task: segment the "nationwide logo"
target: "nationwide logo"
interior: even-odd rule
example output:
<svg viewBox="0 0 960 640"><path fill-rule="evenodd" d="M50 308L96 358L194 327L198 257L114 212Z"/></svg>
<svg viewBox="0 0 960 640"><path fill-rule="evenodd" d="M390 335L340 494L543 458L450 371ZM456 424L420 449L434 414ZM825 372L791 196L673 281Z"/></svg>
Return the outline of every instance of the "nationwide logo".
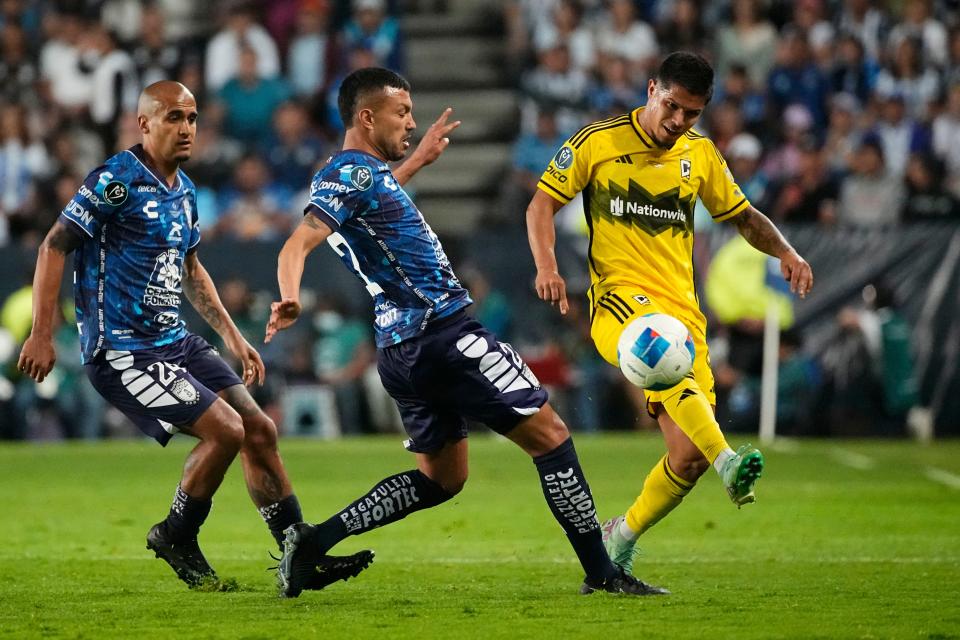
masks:
<svg viewBox="0 0 960 640"><path fill-rule="evenodd" d="M696 194L691 194L681 199L679 186L658 195L652 194L631 179L626 189L610 181L606 187L599 183L590 198L589 209L591 217L595 219L604 219L620 224L636 225L651 235L657 235L669 229L674 236L681 235L687 236L693 232L693 212Z"/></svg>
<svg viewBox="0 0 960 640"><path fill-rule="evenodd" d="M685 223L687 218L685 213L679 209L675 210L663 209L652 206L653 205L628 201L624 201L621 197L615 197L610 199L610 213L615 216L621 217L625 214L640 215L671 220L678 220Z"/></svg>

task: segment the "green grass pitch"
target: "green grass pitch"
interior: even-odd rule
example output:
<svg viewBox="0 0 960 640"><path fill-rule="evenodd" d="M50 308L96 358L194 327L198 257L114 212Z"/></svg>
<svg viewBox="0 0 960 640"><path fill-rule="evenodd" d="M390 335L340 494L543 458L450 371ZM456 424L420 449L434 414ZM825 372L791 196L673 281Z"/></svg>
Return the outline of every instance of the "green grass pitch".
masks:
<svg viewBox="0 0 960 640"><path fill-rule="evenodd" d="M927 447L904 442L790 441L766 450L767 470L758 487L758 503L738 511L727 499L712 470L680 508L644 536L636 573L673 591L671 596L642 599L604 594L578 595L581 571L543 501L531 461L509 442L481 435L471 439L471 478L462 494L445 505L340 544L338 552L376 549L377 561L359 578L290 600L277 599L268 554L273 544L244 490L238 463L231 469L200 538L205 554L222 577L237 579L239 590L228 593L191 592L143 546L148 527L165 516L189 442L178 437L166 451L148 441L0 446L0 484L3 494L0 534L0 638L420 638L901 638L960 639L960 442L939 442ZM285 439L282 450L308 520L321 520L386 475L413 467L413 458L401 449L399 436L327 442ZM577 436L578 449L603 518L623 511L632 501L647 471L662 453L661 439L652 435Z"/></svg>

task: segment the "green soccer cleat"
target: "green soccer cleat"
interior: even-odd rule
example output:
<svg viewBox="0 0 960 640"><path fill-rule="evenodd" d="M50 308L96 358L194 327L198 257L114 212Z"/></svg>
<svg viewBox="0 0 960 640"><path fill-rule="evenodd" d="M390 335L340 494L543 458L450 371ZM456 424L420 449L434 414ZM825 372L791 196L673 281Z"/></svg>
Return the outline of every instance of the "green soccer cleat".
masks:
<svg viewBox="0 0 960 640"><path fill-rule="evenodd" d="M720 474L723 483L731 500L739 507L746 504L755 502L756 498L753 489L757 480L761 477L764 465L763 453L747 444L740 447L734 456L730 458L724 463Z"/></svg>
<svg viewBox="0 0 960 640"><path fill-rule="evenodd" d="M623 569L626 573L632 575L634 558L638 555L639 551L634 541L626 539L620 531L620 526L626 517L621 515L605 521L601 528L603 544L612 562Z"/></svg>

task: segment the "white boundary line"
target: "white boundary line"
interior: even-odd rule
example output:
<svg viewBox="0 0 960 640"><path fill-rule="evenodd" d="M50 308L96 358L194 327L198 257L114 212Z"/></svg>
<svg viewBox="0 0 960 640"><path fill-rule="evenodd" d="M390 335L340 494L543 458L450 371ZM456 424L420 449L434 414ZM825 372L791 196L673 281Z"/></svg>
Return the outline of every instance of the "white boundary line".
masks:
<svg viewBox="0 0 960 640"><path fill-rule="evenodd" d="M931 480L940 484L942 484L950 488L960 490L960 476L950 472L934 467L926 467L924 471L926 477Z"/></svg>
<svg viewBox="0 0 960 640"><path fill-rule="evenodd" d="M872 469L876 466L874 461L871 457L846 449L838 447L834 447L829 450L831 456L838 462L843 465L857 470L864 471Z"/></svg>

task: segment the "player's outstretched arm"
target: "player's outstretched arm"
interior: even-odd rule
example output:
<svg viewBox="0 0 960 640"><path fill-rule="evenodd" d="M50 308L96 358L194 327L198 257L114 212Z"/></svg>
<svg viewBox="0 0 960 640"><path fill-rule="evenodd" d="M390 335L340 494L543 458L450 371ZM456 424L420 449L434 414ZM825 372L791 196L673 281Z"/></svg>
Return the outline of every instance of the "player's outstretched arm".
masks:
<svg viewBox="0 0 960 640"><path fill-rule="evenodd" d="M449 123L447 121L452 112L452 108L448 107L435 122L431 124L413 153L399 166L392 173L401 187L421 169L435 161L443 152L450 143L449 134L461 124L459 120Z"/></svg>
<svg viewBox="0 0 960 640"><path fill-rule="evenodd" d="M18 369L38 382L42 382L53 368L56 359L52 334L66 256L81 245L82 240L78 235L58 220L50 230L39 248L32 293L33 315L31 334L24 343L18 362Z"/></svg>
<svg viewBox="0 0 960 640"><path fill-rule="evenodd" d="M814 281L811 267L794 249L770 220L761 212L751 206L747 210L732 219L739 232L752 246L761 251L779 259L781 263L781 270L785 280L789 282L791 292L797 294L803 299L811 289Z"/></svg>
<svg viewBox="0 0 960 640"><path fill-rule="evenodd" d="M528 238L537 271L535 286L539 298L559 307L560 312L565 315L568 310L565 282L559 273L555 252L556 233L554 223L554 216L563 204L538 188L526 211L526 217Z"/></svg>
<svg viewBox="0 0 960 640"><path fill-rule="evenodd" d="M264 342L269 342L277 332L292 325L300 314L301 306L299 301L301 280L306 257L332 233L331 228L322 222L315 216L308 213L285 243L278 257L278 283L282 300L271 303L271 314L266 329Z"/></svg>
<svg viewBox="0 0 960 640"><path fill-rule="evenodd" d="M223 305L211 277L199 260L197 251L187 253L184 263L184 272L183 285L186 296L198 313L222 338L226 347L236 356L243 366L243 382L248 386L255 382L262 385L265 377L265 367L259 354L244 338Z"/></svg>

